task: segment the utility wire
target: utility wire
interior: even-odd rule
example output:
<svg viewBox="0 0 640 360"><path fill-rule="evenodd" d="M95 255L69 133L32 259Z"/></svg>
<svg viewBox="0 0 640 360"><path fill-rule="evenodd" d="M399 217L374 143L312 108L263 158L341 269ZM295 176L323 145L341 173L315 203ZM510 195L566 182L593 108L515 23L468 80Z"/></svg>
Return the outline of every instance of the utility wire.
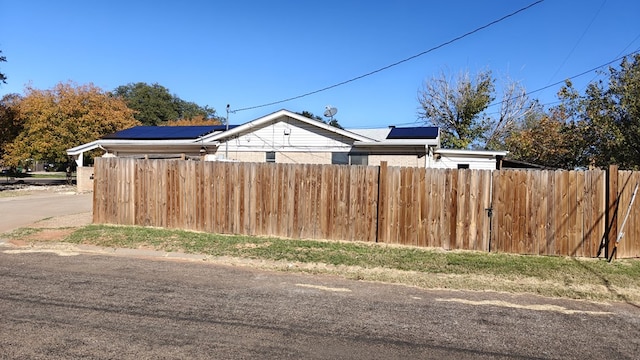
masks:
<svg viewBox="0 0 640 360"><path fill-rule="evenodd" d="M520 97L525 96L545 90L551 87L556 86L563 83L567 80L570 80L582 76L618 61L622 59L640 52L640 49L639 49L625 55L619 57L606 63L601 65L585 71L578 74L552 84L543 87L529 92L523 95L520 95L491 104L487 107L490 107L500 105L505 102L509 100L516 99Z"/></svg>
<svg viewBox="0 0 640 360"><path fill-rule="evenodd" d="M260 108L286 102L305 97L332 89L361 79L378 73L399 65L424 55L451 44L505 20L531 8L534 6L544 2L544 0L539 0L520 9L491 22L436 46L417 54L378 69L350 79L313 91L285 99L255 106L246 107L232 111L233 113Z"/></svg>
<svg viewBox="0 0 640 360"><path fill-rule="evenodd" d="M586 34L591 27L602 10L607 1L608 0L604 0L598 10L589 23L573 47L567 55L563 61L549 80L549 82L553 80L563 67L571 56Z"/></svg>

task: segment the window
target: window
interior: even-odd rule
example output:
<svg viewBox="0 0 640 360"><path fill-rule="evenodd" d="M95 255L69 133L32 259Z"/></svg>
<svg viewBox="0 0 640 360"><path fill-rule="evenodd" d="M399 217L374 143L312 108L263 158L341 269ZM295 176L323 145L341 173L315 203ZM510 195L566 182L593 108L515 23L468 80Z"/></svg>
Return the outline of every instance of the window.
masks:
<svg viewBox="0 0 640 360"><path fill-rule="evenodd" d="M352 154L348 157L350 157L350 164L353 165L368 165L368 155L366 154Z"/></svg>
<svg viewBox="0 0 640 360"><path fill-rule="evenodd" d="M469 164L458 164L457 167L459 169L469 169Z"/></svg>
<svg viewBox="0 0 640 360"><path fill-rule="evenodd" d="M266 152L266 162L269 163L275 163L276 161L276 153L272 151L268 152Z"/></svg>
<svg viewBox="0 0 640 360"><path fill-rule="evenodd" d="M349 164L349 154L346 152L334 152L330 155L332 155L331 164Z"/></svg>

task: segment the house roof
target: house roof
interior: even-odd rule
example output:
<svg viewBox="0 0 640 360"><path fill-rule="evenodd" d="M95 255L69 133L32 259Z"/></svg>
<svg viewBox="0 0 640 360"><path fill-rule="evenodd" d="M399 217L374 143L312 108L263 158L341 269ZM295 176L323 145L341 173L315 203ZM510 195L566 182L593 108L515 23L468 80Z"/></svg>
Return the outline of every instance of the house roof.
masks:
<svg viewBox="0 0 640 360"><path fill-rule="evenodd" d="M210 126L137 126L119 131L102 137L102 139L133 140L167 140L171 139L175 140L182 139L197 139L205 135L226 130L226 125L212 125ZM229 128L235 127L235 125L230 125Z"/></svg>
<svg viewBox="0 0 640 360"><path fill-rule="evenodd" d="M390 140L395 139L437 139L439 135L439 127L392 127L386 138Z"/></svg>
<svg viewBox="0 0 640 360"><path fill-rule="evenodd" d="M386 139L391 129L390 127L385 127L383 128L375 128L353 129L345 129L351 132L361 135L374 140L379 141Z"/></svg>
<svg viewBox="0 0 640 360"><path fill-rule="evenodd" d="M373 139L367 137L356 133L329 125L317 120L311 119L296 113L283 109L278 111L243 124L226 131L203 136L201 140L205 142L212 141L216 141L231 137L234 137L252 130L258 127L264 126L277 121L284 117L290 118L339 135L354 139L356 141L373 141Z"/></svg>
<svg viewBox="0 0 640 360"><path fill-rule="evenodd" d="M68 155L79 155L86 151L98 148L106 150L143 147L148 151L164 151L168 149L188 149L204 146L216 146L226 141L281 121L297 121L318 129L352 140L353 146L364 148L382 148L389 149L394 147L399 149L409 147L439 146L439 131L437 127L393 127L373 129L344 130L314 119L283 109L240 125L222 125L200 126L138 126L116 132L105 136L101 139L66 150Z"/></svg>
<svg viewBox="0 0 640 360"><path fill-rule="evenodd" d="M419 147L432 146L439 147L440 143L439 133L439 128L435 127L391 127L387 129L363 129L365 134L369 134L375 141L355 141L353 145L361 148L384 147Z"/></svg>

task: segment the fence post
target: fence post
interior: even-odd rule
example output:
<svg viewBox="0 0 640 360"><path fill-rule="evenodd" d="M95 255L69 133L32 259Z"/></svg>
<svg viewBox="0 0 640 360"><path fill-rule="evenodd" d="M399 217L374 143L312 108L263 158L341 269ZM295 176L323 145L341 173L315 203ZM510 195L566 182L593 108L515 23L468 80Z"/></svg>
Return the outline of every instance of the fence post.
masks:
<svg viewBox="0 0 640 360"><path fill-rule="evenodd" d="M381 238L384 240L382 232L381 223L386 225L386 215L387 191L386 193L387 186L388 170L386 161L381 161L380 165L378 168L378 178L377 201L376 228L376 234L375 243L379 242Z"/></svg>
<svg viewBox="0 0 640 360"><path fill-rule="evenodd" d="M606 212L607 224L607 228L605 236L606 240L605 247L605 258L609 259L614 256L613 251L616 241L618 231L617 218L618 189L618 165L610 165L607 174Z"/></svg>

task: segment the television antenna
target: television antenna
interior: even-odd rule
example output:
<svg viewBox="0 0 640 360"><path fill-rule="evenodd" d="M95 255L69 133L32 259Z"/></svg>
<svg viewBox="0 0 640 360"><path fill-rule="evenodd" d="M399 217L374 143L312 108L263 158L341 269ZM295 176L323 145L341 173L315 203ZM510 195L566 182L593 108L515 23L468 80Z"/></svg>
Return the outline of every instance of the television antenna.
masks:
<svg viewBox="0 0 640 360"><path fill-rule="evenodd" d="M327 105L325 108L324 115L325 117L329 117L332 122L333 120L333 116L337 113L338 109L330 105Z"/></svg>

